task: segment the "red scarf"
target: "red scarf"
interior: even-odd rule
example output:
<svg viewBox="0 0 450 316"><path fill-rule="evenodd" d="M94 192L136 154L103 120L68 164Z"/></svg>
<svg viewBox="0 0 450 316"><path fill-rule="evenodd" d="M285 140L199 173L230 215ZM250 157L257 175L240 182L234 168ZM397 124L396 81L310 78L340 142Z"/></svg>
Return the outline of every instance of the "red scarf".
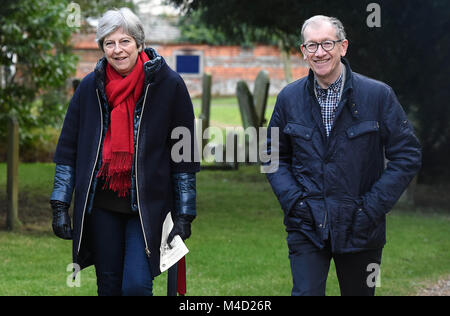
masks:
<svg viewBox="0 0 450 316"><path fill-rule="evenodd" d="M129 193L131 186L131 167L134 155L134 115L135 105L142 93L144 78L143 64L150 59L145 52L141 52L138 56L136 64L131 73L123 77L108 63L106 69L106 95L111 111L111 122L106 133L102 153L102 166L97 177L102 177L105 181L104 189L108 188L118 193L119 197L123 197Z"/></svg>

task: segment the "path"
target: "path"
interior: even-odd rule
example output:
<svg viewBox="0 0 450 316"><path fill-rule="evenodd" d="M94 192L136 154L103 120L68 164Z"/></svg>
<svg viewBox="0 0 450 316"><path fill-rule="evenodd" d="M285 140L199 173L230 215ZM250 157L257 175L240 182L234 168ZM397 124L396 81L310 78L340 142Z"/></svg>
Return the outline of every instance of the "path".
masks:
<svg viewBox="0 0 450 316"><path fill-rule="evenodd" d="M449 276L442 278L435 283L427 285L426 287L420 290L417 294L417 296L450 296L450 276Z"/></svg>

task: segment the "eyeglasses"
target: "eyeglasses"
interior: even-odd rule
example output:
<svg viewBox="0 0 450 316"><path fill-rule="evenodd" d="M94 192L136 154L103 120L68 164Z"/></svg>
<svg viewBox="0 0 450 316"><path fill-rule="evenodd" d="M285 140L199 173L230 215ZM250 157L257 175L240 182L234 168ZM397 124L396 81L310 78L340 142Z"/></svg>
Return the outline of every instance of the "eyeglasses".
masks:
<svg viewBox="0 0 450 316"><path fill-rule="evenodd" d="M336 46L334 45L338 42L342 42L344 40L340 39L342 40L337 40L335 41L331 40L327 40L319 43L313 42L300 45L302 46L310 53L315 53L318 49L319 45L321 46L323 50L327 51L331 51Z"/></svg>

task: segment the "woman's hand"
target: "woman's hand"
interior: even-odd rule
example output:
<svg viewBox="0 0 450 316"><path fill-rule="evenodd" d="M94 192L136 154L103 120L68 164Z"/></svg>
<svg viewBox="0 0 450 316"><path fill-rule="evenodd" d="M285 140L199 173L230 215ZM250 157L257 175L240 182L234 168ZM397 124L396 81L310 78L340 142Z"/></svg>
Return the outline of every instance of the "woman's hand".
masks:
<svg viewBox="0 0 450 316"><path fill-rule="evenodd" d="M70 216L68 215L69 204L60 201L52 200L50 202L53 212L52 226L54 234L58 237L67 240L72 240L72 232Z"/></svg>
<svg viewBox="0 0 450 316"><path fill-rule="evenodd" d="M175 217L174 222L174 226L168 237L167 241L169 245L173 239L176 235L179 235L183 241L190 237L191 233L191 224L195 217L191 215L183 214L182 214Z"/></svg>

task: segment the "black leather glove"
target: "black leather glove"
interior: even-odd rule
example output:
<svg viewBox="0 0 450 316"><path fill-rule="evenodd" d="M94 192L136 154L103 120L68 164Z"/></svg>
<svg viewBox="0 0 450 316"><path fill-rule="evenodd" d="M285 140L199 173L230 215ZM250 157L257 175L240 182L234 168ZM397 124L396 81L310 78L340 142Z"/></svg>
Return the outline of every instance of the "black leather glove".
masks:
<svg viewBox="0 0 450 316"><path fill-rule="evenodd" d="M170 245L171 242L176 235L179 235L183 241L190 237L191 233L191 224L195 217L191 215L183 214L176 216L174 220L174 225L168 237L168 244Z"/></svg>
<svg viewBox="0 0 450 316"><path fill-rule="evenodd" d="M70 205L61 201L51 200L50 203L53 211L53 215L52 226L54 234L58 237L67 240L72 240L72 234L71 221L70 217L68 213L69 207Z"/></svg>

